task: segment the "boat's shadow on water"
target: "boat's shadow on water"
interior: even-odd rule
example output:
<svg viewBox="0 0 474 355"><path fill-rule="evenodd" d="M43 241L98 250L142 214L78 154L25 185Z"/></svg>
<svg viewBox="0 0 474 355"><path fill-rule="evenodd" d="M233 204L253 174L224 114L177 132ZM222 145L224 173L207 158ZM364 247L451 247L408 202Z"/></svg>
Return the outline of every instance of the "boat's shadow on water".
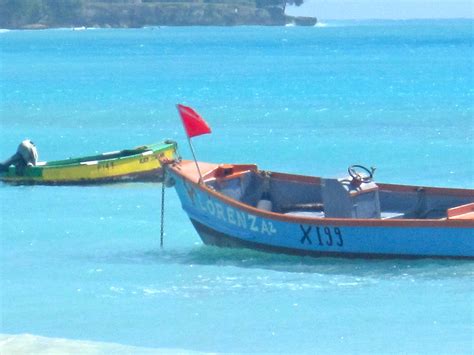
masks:
<svg viewBox="0 0 474 355"><path fill-rule="evenodd" d="M320 257L302 257L267 253L245 249L236 249L213 247L204 245L184 250L157 250L141 252L134 254L115 254L112 258L117 262L148 264L162 263L170 265L174 264L202 266L233 267L247 269L261 269L281 272L355 276L368 277L374 276L381 277L411 277L436 279L474 277L474 262L466 260L440 259L371 259Z"/></svg>

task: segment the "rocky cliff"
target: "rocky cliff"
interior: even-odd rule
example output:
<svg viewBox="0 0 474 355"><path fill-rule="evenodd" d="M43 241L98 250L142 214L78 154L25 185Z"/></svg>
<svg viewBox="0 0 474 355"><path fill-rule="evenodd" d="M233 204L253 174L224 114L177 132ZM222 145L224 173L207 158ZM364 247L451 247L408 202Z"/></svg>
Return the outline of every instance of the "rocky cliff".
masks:
<svg viewBox="0 0 474 355"><path fill-rule="evenodd" d="M165 25L172 26L203 25L228 26L239 25L284 25L290 23L301 25L312 25L316 24L316 18L296 18L285 15L286 0L177 0L173 1L157 0L41 0L0 0L0 27L5 28L37 28L60 27L136 27ZM299 3L293 0L288 3Z"/></svg>

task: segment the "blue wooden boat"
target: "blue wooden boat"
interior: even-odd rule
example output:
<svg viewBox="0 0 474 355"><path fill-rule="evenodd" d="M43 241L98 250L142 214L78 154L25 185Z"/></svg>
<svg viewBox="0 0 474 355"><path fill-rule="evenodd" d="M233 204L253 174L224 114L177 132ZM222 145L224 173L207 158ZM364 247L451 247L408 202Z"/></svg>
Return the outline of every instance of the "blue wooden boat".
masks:
<svg viewBox="0 0 474 355"><path fill-rule="evenodd" d="M243 247L265 251L300 255L358 257L431 257L474 258L474 189L441 188L374 183L372 171L359 166L350 166L348 177L340 179L330 179L259 170L255 165L197 163L193 161L177 161L166 166L167 182L175 187L183 207L204 243L224 247ZM196 168L198 164L202 174L202 180Z"/></svg>

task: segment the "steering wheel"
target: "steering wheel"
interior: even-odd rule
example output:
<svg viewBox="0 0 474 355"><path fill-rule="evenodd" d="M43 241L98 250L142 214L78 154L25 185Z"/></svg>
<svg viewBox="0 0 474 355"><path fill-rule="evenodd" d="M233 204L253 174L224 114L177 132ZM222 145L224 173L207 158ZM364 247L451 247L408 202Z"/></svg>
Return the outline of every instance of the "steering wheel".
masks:
<svg viewBox="0 0 474 355"><path fill-rule="evenodd" d="M359 165L352 165L348 168L348 172L351 177L357 182L361 183L362 182L366 183L371 181L373 177L373 174L375 170L374 168L369 169L363 166Z"/></svg>

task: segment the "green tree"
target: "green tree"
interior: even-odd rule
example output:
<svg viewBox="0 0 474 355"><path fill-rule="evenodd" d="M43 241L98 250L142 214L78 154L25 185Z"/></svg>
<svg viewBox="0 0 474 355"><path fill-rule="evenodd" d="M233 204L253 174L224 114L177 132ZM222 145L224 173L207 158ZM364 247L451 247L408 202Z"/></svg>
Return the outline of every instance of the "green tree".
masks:
<svg viewBox="0 0 474 355"><path fill-rule="evenodd" d="M266 7L280 7L285 10L287 4L299 6L303 4L304 0L256 0L256 6L261 8Z"/></svg>
<svg viewBox="0 0 474 355"><path fill-rule="evenodd" d="M78 16L81 14L83 6L83 0L43 0L44 4L46 7L48 15L53 23L62 24L73 24L77 23Z"/></svg>
<svg viewBox="0 0 474 355"><path fill-rule="evenodd" d="M6 28L19 27L28 24L39 22L44 15L44 4L42 0L0 0L0 27Z"/></svg>

